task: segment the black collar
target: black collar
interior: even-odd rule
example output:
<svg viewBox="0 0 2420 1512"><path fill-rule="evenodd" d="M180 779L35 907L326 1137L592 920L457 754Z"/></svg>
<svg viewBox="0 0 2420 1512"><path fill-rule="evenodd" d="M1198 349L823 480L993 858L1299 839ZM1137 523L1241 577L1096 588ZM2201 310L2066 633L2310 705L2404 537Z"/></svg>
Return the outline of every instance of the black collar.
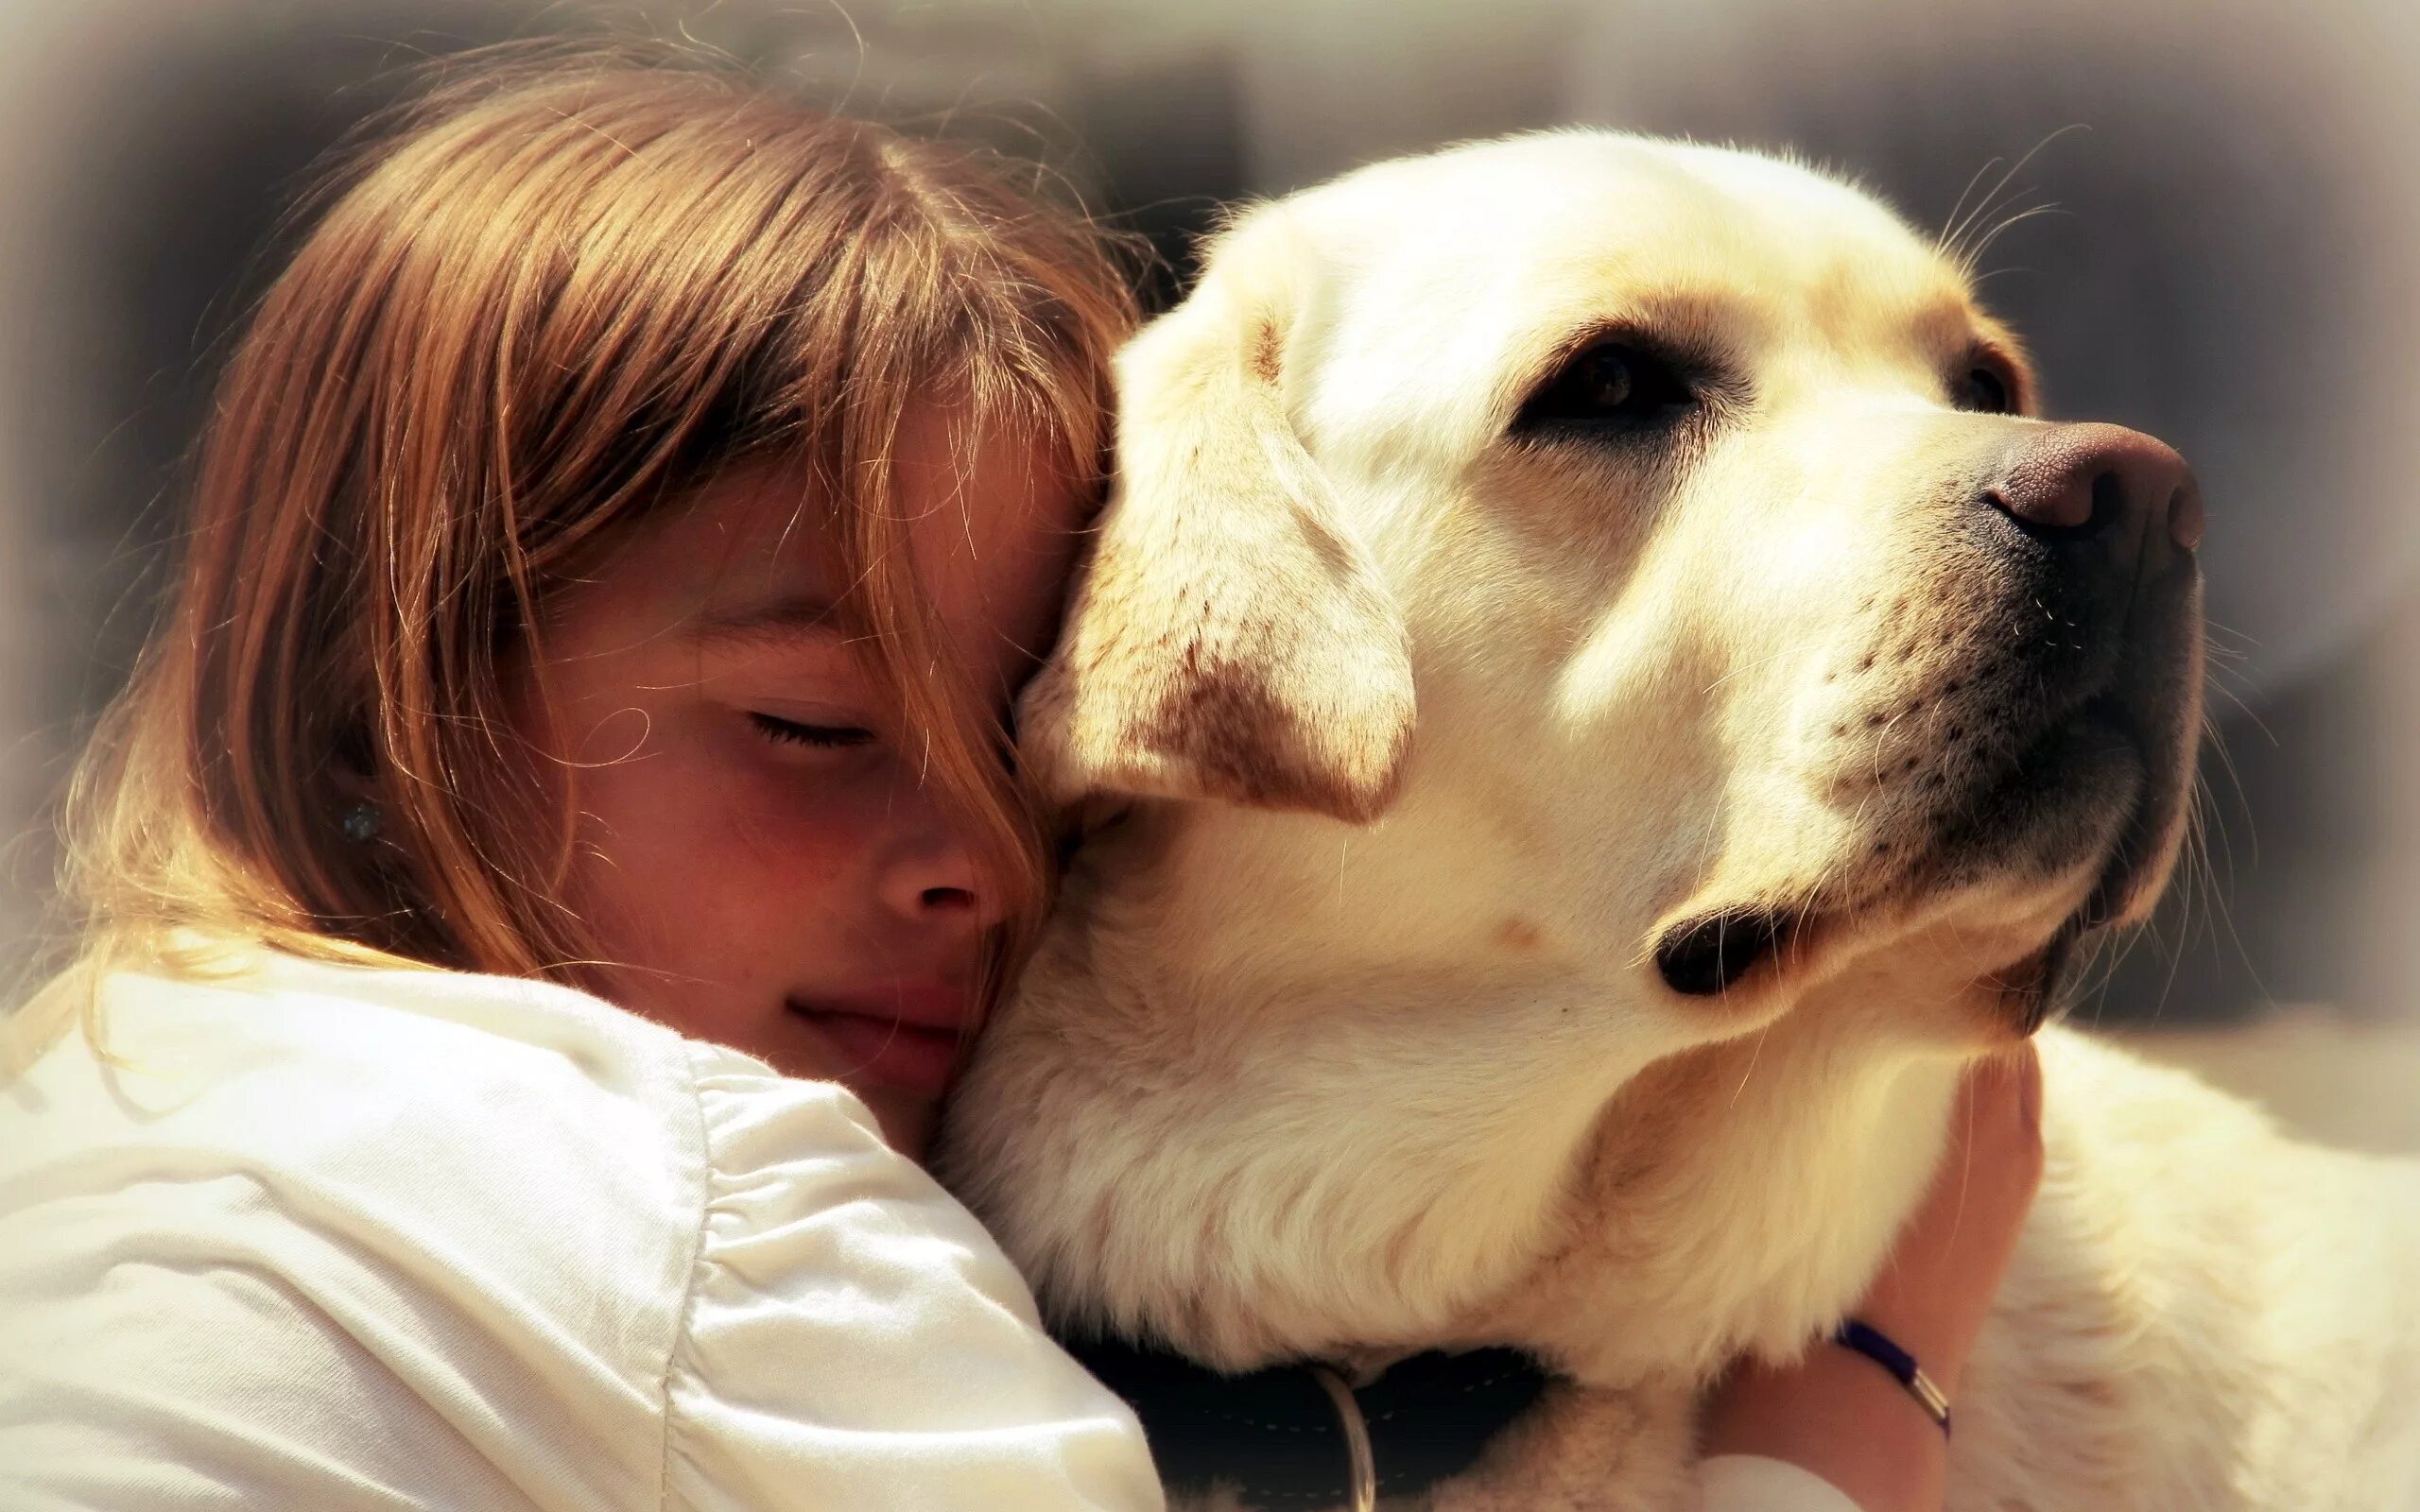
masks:
<svg viewBox="0 0 2420 1512"><path fill-rule="evenodd" d="M1344 1505L1349 1498L1349 1457L1337 1405L1306 1366L1276 1365L1243 1375L1221 1375L1174 1354L1115 1343L1085 1342L1067 1344L1079 1361L1136 1410L1165 1486L1172 1493L1201 1493L1219 1481L1239 1487L1246 1504L1271 1512ZM1457 1354L1431 1352L1407 1358L1353 1393L1367 1422L1380 1495L1412 1495L1469 1468L1492 1439L1537 1400L1549 1378L1531 1357L1514 1349L1494 1349Z"/></svg>

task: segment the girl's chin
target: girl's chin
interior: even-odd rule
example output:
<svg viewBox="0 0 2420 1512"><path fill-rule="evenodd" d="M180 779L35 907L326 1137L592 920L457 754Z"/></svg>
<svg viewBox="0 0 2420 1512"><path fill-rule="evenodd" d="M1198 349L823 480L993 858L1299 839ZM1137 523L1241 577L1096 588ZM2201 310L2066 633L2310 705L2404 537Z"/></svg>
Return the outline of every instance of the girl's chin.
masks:
<svg viewBox="0 0 2420 1512"><path fill-rule="evenodd" d="M921 1162L937 1124L941 1091L946 1088L959 1049L957 1037L844 1015L812 1015L785 1006L778 1014L735 1024L688 1009L688 1004L651 1005L654 1015L693 1036L727 1044L762 1059L784 1076L838 1083L849 1089L873 1112L885 1141L901 1153Z"/></svg>
<svg viewBox="0 0 2420 1512"><path fill-rule="evenodd" d="M810 1033L786 1036L782 1044L753 1051L786 1076L839 1083L858 1097L874 1115L885 1141L896 1150L921 1163L938 1122L940 1096L898 1085L884 1074L881 1064L851 1063L849 1057L838 1052L825 1036Z"/></svg>
<svg viewBox="0 0 2420 1512"><path fill-rule="evenodd" d="M851 1088L874 1114L886 1142L895 1150L921 1163L925 1155L937 1122L939 1107L937 1101L892 1088L878 1086L855 1086Z"/></svg>

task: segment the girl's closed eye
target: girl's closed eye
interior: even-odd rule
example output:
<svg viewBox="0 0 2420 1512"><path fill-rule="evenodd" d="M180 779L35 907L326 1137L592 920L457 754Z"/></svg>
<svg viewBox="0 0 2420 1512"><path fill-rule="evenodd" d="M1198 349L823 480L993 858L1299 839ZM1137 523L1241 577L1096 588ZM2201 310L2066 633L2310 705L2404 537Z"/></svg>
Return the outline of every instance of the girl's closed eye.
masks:
<svg viewBox="0 0 2420 1512"><path fill-rule="evenodd" d="M858 748L873 744L876 738L873 731L860 727L804 723L760 712L751 712L747 717L762 735L777 744L800 746L824 749Z"/></svg>

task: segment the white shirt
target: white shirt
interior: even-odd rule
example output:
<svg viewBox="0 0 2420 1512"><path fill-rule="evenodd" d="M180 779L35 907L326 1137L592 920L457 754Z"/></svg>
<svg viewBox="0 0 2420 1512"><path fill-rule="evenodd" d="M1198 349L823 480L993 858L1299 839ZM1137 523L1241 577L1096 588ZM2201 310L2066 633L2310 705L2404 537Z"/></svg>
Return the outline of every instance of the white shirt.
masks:
<svg viewBox="0 0 2420 1512"><path fill-rule="evenodd" d="M102 988L105 1061L74 1031L0 1094L0 1505L14 1511L219 1507L592 1509L1156 1508L1163 1501L1134 1418L1045 1336L1028 1291L974 1217L879 1138L870 1112L839 1086L798 1080L560 987L457 973L337 967L255 954L226 980L205 983L119 973ZM1855 1512L1836 1490L1803 1471L1755 1460L1749 1473L1785 1479L1708 1502L1708 1512Z"/></svg>

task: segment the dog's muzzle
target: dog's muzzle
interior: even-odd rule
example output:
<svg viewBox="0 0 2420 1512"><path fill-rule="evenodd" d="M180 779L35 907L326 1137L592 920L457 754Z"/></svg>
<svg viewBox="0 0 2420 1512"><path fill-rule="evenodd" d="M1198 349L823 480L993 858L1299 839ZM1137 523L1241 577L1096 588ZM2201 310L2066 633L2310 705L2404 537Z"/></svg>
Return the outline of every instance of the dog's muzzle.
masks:
<svg viewBox="0 0 2420 1512"><path fill-rule="evenodd" d="M2010 445L1989 475L1978 500L2005 522L2004 556L2021 575L2016 593L2031 596L2044 623L2011 647L2009 659L2031 670L2017 684L2031 694L2003 706L2014 747L2038 752L2032 775L2020 759L2017 797L2063 779L2058 764L2078 729L2113 734L2135 749L2141 775L2121 836L2078 921L2085 929L2134 915L2163 879L2182 827L2198 725L2201 641L2198 566L2193 558L2206 524L2201 490L2184 457L2163 442L2119 426L2091 422L2030 429ZM2011 822L2004 813L1985 815L1986 824Z"/></svg>
<svg viewBox="0 0 2420 1512"><path fill-rule="evenodd" d="M2141 914L2165 876L2181 836L2200 708L2199 545L2205 522L2200 489L2184 458L2159 440L2112 424L1996 426L1989 448L1966 453L1955 476L1906 523L1933 575L1836 649L1819 676L1843 696L1821 706L1829 737L1811 740L1836 812L1857 816L1848 856L1831 856L1806 879L1773 878L1756 898L1708 898L1657 932L1652 961L1668 988L1705 998L1782 974L1876 908L1942 895L1989 879L2070 878L2089 861L2101 868L2091 894L2024 972L2002 985L2033 1023L2048 1012L2077 935Z"/></svg>

